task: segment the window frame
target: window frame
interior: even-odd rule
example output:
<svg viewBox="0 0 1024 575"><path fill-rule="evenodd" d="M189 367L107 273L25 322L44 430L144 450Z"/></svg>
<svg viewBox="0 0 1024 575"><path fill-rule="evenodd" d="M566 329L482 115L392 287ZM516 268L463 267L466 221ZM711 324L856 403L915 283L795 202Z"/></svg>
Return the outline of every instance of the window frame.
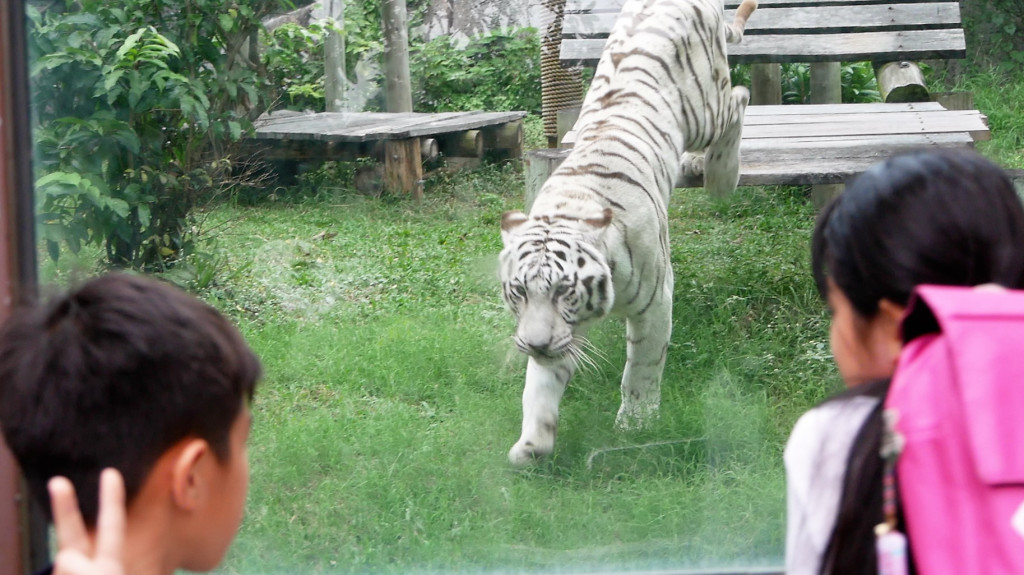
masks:
<svg viewBox="0 0 1024 575"><path fill-rule="evenodd" d="M20 0L0 0L0 123L0 320L5 319L14 305L37 294L37 271L34 244L35 240L31 169L31 146L24 2ZM0 575L19 575L39 570L48 560L46 523L39 509L31 503L13 457L0 437Z"/></svg>

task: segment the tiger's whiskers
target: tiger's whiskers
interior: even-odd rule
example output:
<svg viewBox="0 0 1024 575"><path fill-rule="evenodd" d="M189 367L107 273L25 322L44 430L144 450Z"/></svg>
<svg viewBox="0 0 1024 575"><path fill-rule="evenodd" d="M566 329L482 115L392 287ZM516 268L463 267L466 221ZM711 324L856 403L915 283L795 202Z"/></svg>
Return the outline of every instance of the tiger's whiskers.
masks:
<svg viewBox="0 0 1024 575"><path fill-rule="evenodd" d="M581 336L575 336L569 347L569 354L572 358L575 365L581 372L598 371L600 366L597 360L606 364L610 363L605 354L585 337Z"/></svg>

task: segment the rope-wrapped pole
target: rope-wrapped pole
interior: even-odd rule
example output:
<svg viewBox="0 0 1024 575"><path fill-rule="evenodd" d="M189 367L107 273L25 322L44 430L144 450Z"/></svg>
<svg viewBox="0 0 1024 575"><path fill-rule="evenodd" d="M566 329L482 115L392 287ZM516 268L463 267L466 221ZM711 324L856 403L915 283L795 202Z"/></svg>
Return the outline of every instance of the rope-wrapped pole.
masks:
<svg viewBox="0 0 1024 575"><path fill-rule="evenodd" d="M557 113L561 110L581 106L583 98L582 79L580 70L564 68L559 61L559 57L565 4L565 0L540 0L543 9L538 28L544 31L541 48L542 112L544 127L544 133L547 138L548 147L558 147Z"/></svg>

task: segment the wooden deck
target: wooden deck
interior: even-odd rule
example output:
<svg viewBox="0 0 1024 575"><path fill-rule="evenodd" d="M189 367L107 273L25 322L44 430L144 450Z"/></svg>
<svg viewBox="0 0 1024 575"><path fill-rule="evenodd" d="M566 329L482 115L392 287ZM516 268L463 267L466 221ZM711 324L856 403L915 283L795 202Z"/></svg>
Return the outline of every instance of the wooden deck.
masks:
<svg viewBox="0 0 1024 575"><path fill-rule="evenodd" d="M878 161L900 151L932 146L972 146L975 140L988 140L990 135L983 116L974 111L947 110L935 102L901 104L860 104L749 106L745 116L741 149L740 186L773 184L794 185L841 184ZM681 175L677 181L677 187L701 187L703 178ZM564 159L569 149L552 151L552 159ZM564 143L571 144L575 135L570 131Z"/></svg>
<svg viewBox="0 0 1024 575"><path fill-rule="evenodd" d="M282 111L263 116L255 122L255 133L249 142L267 159L283 167L284 172L294 169L295 163L353 159L371 157L384 161L385 186L419 195L422 184L422 161L443 158L452 166L464 167L477 165L485 155L521 159L523 142L522 121L527 112L375 113L371 112L313 113Z"/></svg>

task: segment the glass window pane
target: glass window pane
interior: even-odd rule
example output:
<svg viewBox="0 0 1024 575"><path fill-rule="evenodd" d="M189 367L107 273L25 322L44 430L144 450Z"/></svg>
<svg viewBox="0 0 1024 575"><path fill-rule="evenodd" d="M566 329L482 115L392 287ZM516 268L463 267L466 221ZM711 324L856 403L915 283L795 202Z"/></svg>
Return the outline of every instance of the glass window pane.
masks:
<svg viewBox="0 0 1024 575"><path fill-rule="evenodd" d="M579 344L580 365L562 399L554 454L522 467L506 457L520 433L526 358L514 345L515 321L503 304L497 270L503 212L524 209L529 182L519 152L547 147L551 137L542 114L542 39L551 23L551 1L334 1L333 6L292 6L266 0L28 2L40 275L42 285L66 286L114 267L161 276L202 297L237 323L264 363L266 375L257 391L250 448L252 477L245 519L220 573L736 571L781 571L785 531L785 485L781 451L795 418L839 386L827 341L827 322L808 270L808 241L815 213L802 188L742 188L726 203L715 202L701 189L676 189L668 209L675 294L659 416L637 430L616 428L627 336L623 319L600 321ZM415 113L525 112L490 125L411 135L420 151L373 137L338 136L355 126L391 121L395 133L414 120L387 117L389 60L382 11L393 3L405 7L411 106ZM566 76L581 96L593 71ZM422 154L417 162L391 162L399 153ZM391 169L412 172L404 187ZM267 116L284 121L268 129Z"/></svg>

